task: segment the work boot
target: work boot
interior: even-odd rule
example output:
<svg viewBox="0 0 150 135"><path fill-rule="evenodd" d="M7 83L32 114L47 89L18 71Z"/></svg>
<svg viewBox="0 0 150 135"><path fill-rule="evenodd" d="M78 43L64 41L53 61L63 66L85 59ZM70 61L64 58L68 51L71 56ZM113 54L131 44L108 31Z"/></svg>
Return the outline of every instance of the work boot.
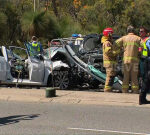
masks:
<svg viewBox="0 0 150 135"><path fill-rule="evenodd" d="M146 93L140 93L139 98L139 105L146 104L150 104L150 100L149 102L146 98Z"/></svg>
<svg viewBox="0 0 150 135"><path fill-rule="evenodd" d="M112 89L104 89L104 92L112 92Z"/></svg>

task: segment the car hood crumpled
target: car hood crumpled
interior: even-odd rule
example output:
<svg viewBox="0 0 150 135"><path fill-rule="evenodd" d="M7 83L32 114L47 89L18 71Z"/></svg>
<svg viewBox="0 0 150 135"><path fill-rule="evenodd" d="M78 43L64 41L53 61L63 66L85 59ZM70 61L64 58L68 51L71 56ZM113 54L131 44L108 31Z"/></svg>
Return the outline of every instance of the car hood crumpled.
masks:
<svg viewBox="0 0 150 135"><path fill-rule="evenodd" d="M52 64L53 68L61 68L62 67L69 68L68 64L64 63L61 61L54 61Z"/></svg>
<svg viewBox="0 0 150 135"><path fill-rule="evenodd" d="M56 61L53 62L49 60L45 60L44 63L45 63L45 67L49 67L49 68L53 67L53 69L59 68L58 69L62 67L67 68L69 68L68 64L65 63L61 61L60 60Z"/></svg>

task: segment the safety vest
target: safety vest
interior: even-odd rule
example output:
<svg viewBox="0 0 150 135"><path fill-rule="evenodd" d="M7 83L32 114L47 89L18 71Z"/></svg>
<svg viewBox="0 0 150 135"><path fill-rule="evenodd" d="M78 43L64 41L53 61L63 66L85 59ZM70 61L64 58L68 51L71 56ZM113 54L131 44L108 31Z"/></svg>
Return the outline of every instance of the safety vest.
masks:
<svg viewBox="0 0 150 135"><path fill-rule="evenodd" d="M143 45L144 49L143 47L142 55L145 57L149 56L148 55L148 50L146 44L149 39L150 38L147 38Z"/></svg>
<svg viewBox="0 0 150 135"><path fill-rule="evenodd" d="M36 55L40 53L40 44L37 42L32 42L30 48L30 55L32 56Z"/></svg>
<svg viewBox="0 0 150 135"><path fill-rule="evenodd" d="M38 42L32 42L32 47L30 48L35 50L33 51L37 51L40 52L40 46Z"/></svg>

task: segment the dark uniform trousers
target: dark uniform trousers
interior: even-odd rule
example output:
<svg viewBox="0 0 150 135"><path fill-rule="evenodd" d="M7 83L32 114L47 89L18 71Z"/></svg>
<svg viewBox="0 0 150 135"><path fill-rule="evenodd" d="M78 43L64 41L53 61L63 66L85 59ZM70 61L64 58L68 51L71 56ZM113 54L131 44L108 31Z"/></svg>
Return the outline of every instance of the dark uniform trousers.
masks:
<svg viewBox="0 0 150 135"><path fill-rule="evenodd" d="M142 74L142 83L141 94L143 98L146 98L146 94L147 94L150 88L150 57L146 58L144 60L144 74Z"/></svg>

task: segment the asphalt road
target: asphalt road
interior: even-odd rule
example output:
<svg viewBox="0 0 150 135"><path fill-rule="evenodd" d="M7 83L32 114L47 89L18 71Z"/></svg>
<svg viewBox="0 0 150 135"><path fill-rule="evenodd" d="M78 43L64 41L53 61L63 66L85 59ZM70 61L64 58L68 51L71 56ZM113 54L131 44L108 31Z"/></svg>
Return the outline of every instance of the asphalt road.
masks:
<svg viewBox="0 0 150 135"><path fill-rule="evenodd" d="M138 107L130 107L112 106L90 105L68 104L44 103L35 103L13 102L0 101L0 135L148 135L150 132L150 108Z"/></svg>

